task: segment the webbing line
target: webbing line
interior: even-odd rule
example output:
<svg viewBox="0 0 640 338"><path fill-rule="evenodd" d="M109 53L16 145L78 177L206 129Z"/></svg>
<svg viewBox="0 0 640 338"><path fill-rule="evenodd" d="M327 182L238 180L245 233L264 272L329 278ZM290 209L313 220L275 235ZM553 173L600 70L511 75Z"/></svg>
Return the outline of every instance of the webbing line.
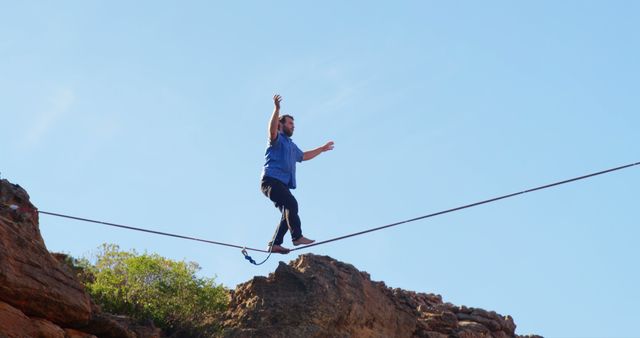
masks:
<svg viewBox="0 0 640 338"><path fill-rule="evenodd" d="M268 253L269 251L258 249L232 244L214 241L198 238L175 234L164 232L141 228L118 224L94 220L78 217L61 214L50 212L38 210L39 213L54 216L77 220L81 221L101 224L116 227L132 230L150 233L167 236L190 240L203 242L211 244L237 248L261 252Z"/></svg>
<svg viewBox="0 0 640 338"><path fill-rule="evenodd" d="M630 164L594 173L549 184L530 189L493 198L470 204L442 211L402 221L346 235L310 244L303 247L291 249L291 251L301 250L307 248L340 240L392 227L411 222L461 210L489 203L527 193L552 187L592 177L635 166L640 164L640 162Z"/></svg>
<svg viewBox="0 0 640 338"><path fill-rule="evenodd" d="M588 178L640 165L640 162L629 164L597 172L541 186L505 195L446 210L393 223L369 229L354 233L341 236L318 242L298 248L291 249L290 251L300 250L368 233L420 220L477 206L520 195ZM230 247L242 249L246 259L252 263L258 265L246 254L246 250L268 253L269 255L261 264L269 258L271 251L253 248L232 244L175 234L147 229L83 218L56 213L38 210L39 213L54 216L117 227L132 230L179 238Z"/></svg>

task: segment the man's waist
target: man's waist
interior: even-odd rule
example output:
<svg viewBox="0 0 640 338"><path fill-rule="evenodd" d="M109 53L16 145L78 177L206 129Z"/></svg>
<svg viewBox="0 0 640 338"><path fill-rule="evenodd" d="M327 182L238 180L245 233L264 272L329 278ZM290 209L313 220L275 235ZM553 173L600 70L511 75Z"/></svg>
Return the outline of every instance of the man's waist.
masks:
<svg viewBox="0 0 640 338"><path fill-rule="evenodd" d="M280 182L289 187L295 187L295 176L294 174L276 170L270 170L266 167L262 174L262 181L276 180Z"/></svg>
<svg viewBox="0 0 640 338"><path fill-rule="evenodd" d="M269 176L275 176L273 175L284 176L294 176L295 172L290 170L288 170L278 167L271 166L267 166L263 168L263 173L269 174Z"/></svg>

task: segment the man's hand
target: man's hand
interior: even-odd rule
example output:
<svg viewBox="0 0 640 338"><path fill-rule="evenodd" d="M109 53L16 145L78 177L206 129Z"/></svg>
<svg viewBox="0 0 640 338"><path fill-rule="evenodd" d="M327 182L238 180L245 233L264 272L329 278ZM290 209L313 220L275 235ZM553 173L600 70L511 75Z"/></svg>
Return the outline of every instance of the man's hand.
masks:
<svg viewBox="0 0 640 338"><path fill-rule="evenodd" d="M275 94L273 98L275 107L275 110L279 111L280 109L280 102L282 101L282 97L280 96L281 95Z"/></svg>
<svg viewBox="0 0 640 338"><path fill-rule="evenodd" d="M277 137L278 133L280 103L282 99L281 95L275 94L273 97L275 107L269 122L268 132L270 141L271 142L275 141Z"/></svg>
<svg viewBox="0 0 640 338"><path fill-rule="evenodd" d="M323 152L329 151L334 149L334 143L335 142L331 141L322 146L321 148Z"/></svg>

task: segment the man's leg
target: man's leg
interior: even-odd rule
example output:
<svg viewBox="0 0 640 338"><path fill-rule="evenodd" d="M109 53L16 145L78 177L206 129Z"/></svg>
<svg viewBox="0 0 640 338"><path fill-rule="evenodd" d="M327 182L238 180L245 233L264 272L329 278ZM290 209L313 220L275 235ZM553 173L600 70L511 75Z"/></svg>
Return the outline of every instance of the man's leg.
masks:
<svg viewBox="0 0 640 338"><path fill-rule="evenodd" d="M282 245L284 236L288 230L291 230L293 240L297 240L302 237L301 228L301 222L298 213L298 205L297 201L288 188L281 181L268 177L264 177L262 184L262 191L275 205L282 213L281 221L276 235L273 241L273 245Z"/></svg>
<svg viewBox="0 0 640 338"><path fill-rule="evenodd" d="M270 242L269 245L270 246L273 244L278 245L282 245L284 236L289 229L288 227L288 223L285 218L284 214L283 214L280 221L277 232L272 240L274 242Z"/></svg>
<svg viewBox="0 0 640 338"><path fill-rule="evenodd" d="M291 230L292 241L295 246L311 244L316 241L303 237L301 229L301 222L298 213L298 203L294 196L290 193L289 189L285 189L288 195L284 198L283 203L280 208L282 212L282 218L274 244L280 245L282 243L284 235L288 229Z"/></svg>
<svg viewBox="0 0 640 338"><path fill-rule="evenodd" d="M296 240L302 237L301 226L301 221L298 214L298 204L295 198L287 188L287 196L283 199L283 203L279 207L282 213L282 216L278 232L274 243L279 245L282 244L284 236L289 229L291 233L292 240Z"/></svg>

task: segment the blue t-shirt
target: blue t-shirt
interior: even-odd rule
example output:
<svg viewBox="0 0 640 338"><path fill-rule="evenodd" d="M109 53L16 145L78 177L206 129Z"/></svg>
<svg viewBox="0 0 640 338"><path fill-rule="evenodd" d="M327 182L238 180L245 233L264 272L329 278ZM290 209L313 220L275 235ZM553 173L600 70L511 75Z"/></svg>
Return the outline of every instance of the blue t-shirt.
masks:
<svg viewBox="0 0 640 338"><path fill-rule="evenodd" d="M295 176L296 170L296 162L302 162L303 158L303 151L299 149L292 139L282 132L278 132L277 138L272 142L269 143L265 153L265 159L266 161L262 172L262 176L268 176L280 180L291 189L296 189L296 180Z"/></svg>

